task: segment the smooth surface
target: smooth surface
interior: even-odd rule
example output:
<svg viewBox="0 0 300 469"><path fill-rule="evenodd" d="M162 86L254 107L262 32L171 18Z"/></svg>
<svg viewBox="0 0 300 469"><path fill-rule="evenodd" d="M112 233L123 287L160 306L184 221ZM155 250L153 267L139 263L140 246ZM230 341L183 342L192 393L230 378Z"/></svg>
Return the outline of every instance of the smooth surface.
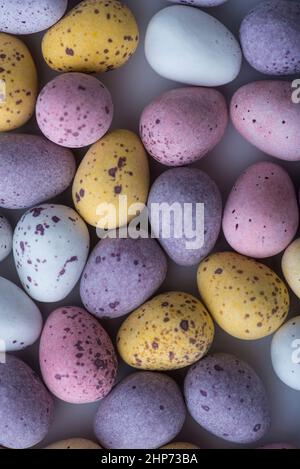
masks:
<svg viewBox="0 0 300 469"><path fill-rule="evenodd" d="M141 31L141 42L136 55L122 68L99 77L112 93L115 109L113 128L126 127L137 132L140 115L145 106L164 91L181 86L160 77L150 68L145 59L143 49L143 42L146 26L151 17L160 9L171 4L163 0L126 0L125 3L135 12ZM261 377L265 384L270 397L272 408L272 425L270 431L255 447L280 441L288 442L300 447L300 392L288 388L276 376L272 369L270 353L271 337L253 342L235 339L216 327L216 339L211 350L222 352L233 353L249 363ZM221 187L224 202L236 179L245 168L257 161L265 159L276 162L286 168L298 188L300 181L300 163L280 162L269 157L244 140L230 125L222 142L208 155L203 158L196 166L207 172ZM93 419L99 404L85 405L72 405L56 400L55 413L55 421L48 436L40 446L44 447L54 442L71 437L84 437L94 440L93 429ZM250 8L258 4L259 0L230 0L222 6L206 10L220 20L237 36L240 22ZM240 447L215 437L203 430L189 417L175 441L188 441L204 448L235 448ZM192 294L199 298L196 282L197 267L178 267L170 262L168 277L160 291L179 289ZM56 75L42 60L40 42L42 35L25 36L25 42L29 46L38 65L40 81L40 88ZM228 101L239 87L254 80L270 79L252 69L244 62L241 74L233 83L220 89L225 95ZM57 307L68 305L81 305L78 287L62 302L50 305L40 305L45 317ZM0 274L20 285L11 257L0 264ZM35 346L20 354L31 365L38 371L37 347ZM114 339L121 320L101 321ZM276 270L283 279L280 266L281 255L264 262ZM292 293L292 304L290 317L300 314L300 303ZM22 212L2 210L14 226ZM151 160L152 180L166 168ZM55 199L56 203L67 203L72 206L71 191ZM28 124L21 131L40 133L33 118ZM182 385L186 370L170 373ZM222 235L217 244L216 250L229 249ZM130 371L124 364L120 363L118 380ZM79 161L85 151L75 151ZM93 246L98 239L93 235ZM79 2L69 1L69 6Z"/></svg>

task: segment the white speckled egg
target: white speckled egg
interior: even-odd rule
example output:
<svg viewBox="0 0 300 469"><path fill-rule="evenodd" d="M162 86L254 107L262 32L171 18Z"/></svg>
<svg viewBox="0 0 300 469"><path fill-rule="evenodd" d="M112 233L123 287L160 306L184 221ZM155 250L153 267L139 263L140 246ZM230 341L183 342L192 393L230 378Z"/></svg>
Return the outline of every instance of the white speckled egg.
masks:
<svg viewBox="0 0 300 469"><path fill-rule="evenodd" d="M13 283L0 276L0 350L11 351L21 350L35 342L38 338L41 332L42 326L42 317L38 308L30 298L26 294L26 293Z"/></svg>
<svg viewBox="0 0 300 469"><path fill-rule="evenodd" d="M12 229L9 222L8 221L4 216L0 215L0 261L4 260L10 253L12 249L12 235L13 237Z"/></svg>
<svg viewBox="0 0 300 469"><path fill-rule="evenodd" d="M274 370L278 377L288 386L296 390L300 390L300 315L291 319L282 326L274 335L271 346L271 357Z"/></svg>
<svg viewBox="0 0 300 469"><path fill-rule="evenodd" d="M0 0L0 9L1 13L0 18L0 31L13 34L30 34L45 30L56 23L65 13L67 6L68 0Z"/></svg>
<svg viewBox="0 0 300 469"><path fill-rule="evenodd" d="M86 261L89 249L89 234L86 225L77 213L67 206L44 204L33 208L26 212L19 221L14 233L13 244L14 257L17 270L23 286L30 296L41 302L55 302L64 299L71 291L79 279Z"/></svg>

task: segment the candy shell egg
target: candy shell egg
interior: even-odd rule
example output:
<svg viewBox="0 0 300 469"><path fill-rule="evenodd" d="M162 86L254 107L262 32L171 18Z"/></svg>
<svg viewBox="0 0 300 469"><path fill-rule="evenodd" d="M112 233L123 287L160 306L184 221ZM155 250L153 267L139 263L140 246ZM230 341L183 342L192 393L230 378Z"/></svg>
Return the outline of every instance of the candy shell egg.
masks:
<svg viewBox="0 0 300 469"><path fill-rule="evenodd" d="M299 24L300 6L299 2L288 0L267 0L260 3L251 10L246 16L241 24L240 33L240 38L244 56L251 66L262 73L270 75L292 75L300 72L300 33Z"/></svg>
<svg viewBox="0 0 300 469"><path fill-rule="evenodd" d="M295 239L286 249L282 258L282 271L286 281L297 297L300 298L300 287L299 283L300 275L300 238Z"/></svg>
<svg viewBox="0 0 300 469"><path fill-rule="evenodd" d="M87 450L94 449L102 449L99 445L92 441L84 438L72 438L64 440L53 443L45 448L46 449L63 450L70 449L70 450L77 449L85 449L83 450L89 449Z"/></svg>
<svg viewBox="0 0 300 469"><path fill-rule="evenodd" d="M0 0L0 7L1 12L0 23L0 31L13 34L29 34L38 32L47 29L58 21L64 14L67 7L68 0L10 0L8 3L7 0Z"/></svg>
<svg viewBox="0 0 300 469"><path fill-rule="evenodd" d="M198 87L174 89L165 93L148 105L143 111L140 122L140 130L141 138L148 152L158 161L169 166L180 166L192 163L200 159L217 145L223 137L228 121L227 105L222 94L216 90Z"/></svg>
<svg viewBox="0 0 300 469"><path fill-rule="evenodd" d="M193 6L198 7L214 7L222 4L226 2L228 0L168 0L174 3L176 3Z"/></svg>
<svg viewBox="0 0 300 469"><path fill-rule="evenodd" d="M149 24L147 29L145 43L145 54L150 65L159 75L171 80L192 85L213 87L223 85L232 81L238 76L241 66L242 56L239 44L229 30L215 18L199 9L193 9L188 6L180 5L175 5L163 9L154 15Z"/></svg>
<svg viewBox="0 0 300 469"><path fill-rule="evenodd" d="M12 242L13 234L11 226L7 219L4 216L0 215L0 262L6 258L10 253L12 249Z"/></svg>
<svg viewBox="0 0 300 469"><path fill-rule="evenodd" d="M26 293L14 284L4 278L0 277L0 349L7 351L14 351L21 350L34 343L40 335L42 327L42 317L38 308L30 298L26 294Z"/></svg>
<svg viewBox="0 0 300 469"><path fill-rule="evenodd" d="M285 170L278 165L270 162L260 162L251 166L239 177L230 193L225 207L223 219L223 229L226 240L235 251L245 255L257 258L264 258L278 254L288 246L296 234L299 222L299 212L296 194L291 178Z"/></svg>
<svg viewBox="0 0 300 469"><path fill-rule="evenodd" d="M149 185L149 166L146 153L140 140L135 133L127 130L114 130L101 139L90 148L81 163L76 173L73 185L73 199L76 209L86 222L101 229L102 228L114 229L118 227L126 225L136 216L137 211L144 207L148 195Z"/></svg>
<svg viewBox="0 0 300 469"><path fill-rule="evenodd" d="M171 259L176 263L183 266L197 265L213 248L219 235L222 215L222 201L220 192L214 181L204 172L196 168L175 168L166 171L157 178L151 188L148 200L148 210L152 231ZM201 206L204 210L203 218Z"/></svg>
<svg viewBox="0 0 300 469"><path fill-rule="evenodd" d="M167 271L167 262L166 257L156 241L150 238L141 238L137 239L125 238L115 239L107 238L99 242L91 254L82 276L80 286L81 299L85 307L93 314L98 317L116 318L129 313L148 300L164 281Z"/></svg>
<svg viewBox="0 0 300 469"><path fill-rule="evenodd" d="M0 362L0 416L2 428L0 436L0 444L7 448L16 449L22 449L29 448L37 444L44 439L49 430L53 420L53 399L35 372L24 362L20 359L11 355L7 354L5 363Z"/></svg>
<svg viewBox="0 0 300 469"><path fill-rule="evenodd" d="M95 318L81 308L75 307L63 307L52 312L48 318L43 330L40 343L40 364L42 375L47 386L54 395L66 402L78 404L94 402L102 398L110 392L115 380L117 369L117 358L109 336Z"/></svg>
<svg viewBox="0 0 300 469"><path fill-rule="evenodd" d="M273 368L276 374L285 384L293 389L300 390L300 315L291 319L287 322L277 331L272 340L271 349L271 356Z"/></svg>
<svg viewBox="0 0 300 469"><path fill-rule="evenodd" d="M104 448L125 449L145 449L158 448L174 438L180 431L185 421L186 411L182 395L178 386L174 380L168 376L160 373L148 372L138 372L130 375L118 384L100 403L94 422L94 430L98 440Z"/></svg>
<svg viewBox="0 0 300 469"><path fill-rule="evenodd" d="M50 140L65 147L78 148L86 146L94 143L102 137L107 131L111 124L113 116L113 107L111 95L107 89L97 78L81 73L71 73L58 76L44 87L38 98L36 109L37 122L44 135Z"/></svg>
<svg viewBox="0 0 300 469"><path fill-rule="evenodd" d="M291 98L291 83L284 81L267 80L250 83L240 88L234 95L231 102L231 116L234 126L243 137L262 151L268 154L283 160L296 161L300 160L300 138L298 130L300 126L300 106L294 103Z"/></svg>
<svg viewBox="0 0 300 469"><path fill-rule="evenodd" d="M31 209L24 214L17 225L14 234L13 243L14 259L19 277L25 290L32 298L42 302L55 302L64 299L71 291L79 279L87 259L89 248L89 232L84 222L74 210L66 206L45 204Z"/></svg>
<svg viewBox="0 0 300 469"><path fill-rule="evenodd" d="M191 367L188 372L184 384L184 392L187 405L189 411L198 424L211 433L226 440L237 443L250 443L259 440L270 429L270 412L268 400L265 388L261 380L254 370L246 363L231 355L223 353L219 353L206 357Z"/></svg>
<svg viewBox="0 0 300 469"><path fill-rule="evenodd" d="M289 311L289 296L287 288L280 278L268 267L256 261L232 252L220 252L211 255L201 262L198 271L198 286L200 294L209 312L221 328L234 337L245 340L258 339L270 335L282 325Z"/></svg>
<svg viewBox="0 0 300 469"><path fill-rule="evenodd" d="M38 84L36 67L30 52L25 44L20 40L13 36L4 33L0 33L0 132L10 131L18 128L25 124L33 115L37 93L37 88Z"/></svg>
<svg viewBox="0 0 300 469"><path fill-rule="evenodd" d="M75 173L76 167L74 157L70 150L61 147L52 143L40 136L20 134L0 135L0 206L9 209L21 209L28 208L54 197L66 190L71 183Z"/></svg>
<svg viewBox="0 0 300 469"><path fill-rule="evenodd" d="M162 447L161 449L165 449L165 450L169 449L173 450L180 450L185 449L190 450L195 449L199 449L199 447L193 444L185 442L175 442L173 443L169 443L169 444Z"/></svg>
<svg viewBox="0 0 300 469"><path fill-rule="evenodd" d="M181 368L190 365L205 355L211 346L214 335L214 324L209 314L201 302L191 295L180 292L167 292L159 295L150 300L131 314L123 323L119 330L117 337L117 344L118 350L123 360L132 367L149 370L169 370Z"/></svg>
<svg viewBox="0 0 300 469"><path fill-rule="evenodd" d="M126 63L136 50L139 39L139 33L137 23L130 9L122 3L116 0L87 0L79 3L60 21L45 34L42 44L42 51L46 62L54 70L60 71L103 72L112 70L121 66Z"/></svg>

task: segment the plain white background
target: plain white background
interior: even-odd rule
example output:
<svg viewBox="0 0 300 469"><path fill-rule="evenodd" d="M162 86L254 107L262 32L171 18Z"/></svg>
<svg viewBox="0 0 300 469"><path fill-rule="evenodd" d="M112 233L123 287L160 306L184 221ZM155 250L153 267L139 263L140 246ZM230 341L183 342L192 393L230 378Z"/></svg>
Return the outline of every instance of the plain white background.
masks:
<svg viewBox="0 0 300 469"><path fill-rule="evenodd" d="M161 78L150 68L145 59L143 45L146 26L153 15L162 8L172 4L164 0L123 0L134 12L139 24L141 36L139 49L130 61L121 69L99 76L112 93L115 106L115 113L113 128L126 128L138 131L139 117L144 107L155 97L165 91L182 85ZM267 388L272 408L272 429L258 445L274 442L290 442L300 447L300 392L294 391L281 383L272 370L270 355L270 338L250 342L234 339L216 327L216 336L212 350L232 353L249 362L261 376ZM222 192L224 202L235 180L246 167L259 160L271 160L280 164L287 169L293 179L298 190L300 179L300 163L284 163L267 156L246 142L233 128L230 124L223 140L214 150L196 165L208 173L218 184ZM98 404L84 405L72 405L56 400L55 421L45 441L40 444L40 448L57 440L78 436L94 439L93 432L93 420ZM206 10L221 21L238 37L239 26L246 13L261 0L229 0L224 5ZM241 447L215 437L198 426L189 416L177 440L193 442L203 448L230 448ZM161 290L181 290L199 296L196 285L196 268L181 268L170 262L167 279ZM43 61L41 53L42 33L23 37L32 52L38 67L41 87L56 75ZM220 88L229 102L234 91L244 84L259 79L269 79L254 70L244 61L240 75L233 83ZM63 302L48 305L39 304L45 319L52 310L64 305L81 305L77 287ZM13 262L12 255L0 265L0 274L20 285ZM17 355L25 359L39 373L38 354L38 344ZM101 321L113 339L122 320ZM40 133L34 117L27 125L17 132ZM291 293L292 304L290 317L300 314L300 301ZM14 226L23 212L2 210ZM280 265L281 255L265 261L282 276ZM69 191L56 199L55 202L73 206ZM152 175L153 179L166 168L151 160ZM126 374L134 371L120 362L118 381ZM169 373L181 384L186 370ZM229 249L221 235L215 250ZM87 149L75 152L79 162ZM95 234L91 231L93 246L97 240ZM80 1L69 1L69 8Z"/></svg>

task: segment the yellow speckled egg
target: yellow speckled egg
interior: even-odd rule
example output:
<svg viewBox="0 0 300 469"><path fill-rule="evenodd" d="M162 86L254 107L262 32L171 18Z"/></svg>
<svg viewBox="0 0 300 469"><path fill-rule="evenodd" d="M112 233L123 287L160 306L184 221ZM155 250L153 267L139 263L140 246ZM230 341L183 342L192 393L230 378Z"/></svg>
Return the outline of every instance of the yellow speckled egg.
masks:
<svg viewBox="0 0 300 469"><path fill-rule="evenodd" d="M104 137L91 147L81 163L76 174L73 186L73 198L76 209L86 222L99 228L113 229L125 225L133 219L139 207L134 204L145 204L149 189L149 166L146 153L140 140L135 133L127 130L115 130Z"/></svg>
<svg viewBox="0 0 300 469"><path fill-rule="evenodd" d="M209 314L200 301L188 294L180 292L168 292L157 296L133 312L124 322L119 330L117 338L117 344L119 352L124 361L133 367L148 370L169 370L181 368L192 364L204 356L210 347L214 336L214 324Z"/></svg>
<svg viewBox="0 0 300 469"><path fill-rule="evenodd" d="M163 449L168 449L175 450L180 449L178 450L185 449L189 450L194 449L199 449L199 447L193 444L185 442L173 442L175 443L171 443L160 448Z"/></svg>
<svg viewBox="0 0 300 469"><path fill-rule="evenodd" d="M46 447L45 449L101 449L101 446L100 446L92 441L87 439L81 438L71 438L69 439L68 439L56 442Z"/></svg>
<svg viewBox="0 0 300 469"><path fill-rule="evenodd" d="M136 21L132 13L127 6L116 0L87 0L81 2L45 34L42 44L42 51L46 62L53 69L61 71L104 72L120 67L127 61L136 50L139 39L139 33Z"/></svg>
<svg viewBox="0 0 300 469"><path fill-rule="evenodd" d="M36 66L28 49L22 41L10 35L4 33L0 33L0 131L10 131L18 128L25 124L33 115L37 96L37 88L38 84Z"/></svg>
<svg viewBox="0 0 300 469"><path fill-rule="evenodd" d="M282 258L282 269L285 279L290 287L298 298L300 298L300 238L298 238L289 245L286 249Z"/></svg>
<svg viewBox="0 0 300 469"><path fill-rule="evenodd" d="M277 330L285 320L289 309L289 295L286 287L282 280L268 267L258 262L233 252L214 253L201 262L198 271L198 287L202 298L208 309L221 328L234 337L246 340L257 339L267 336Z"/></svg>

